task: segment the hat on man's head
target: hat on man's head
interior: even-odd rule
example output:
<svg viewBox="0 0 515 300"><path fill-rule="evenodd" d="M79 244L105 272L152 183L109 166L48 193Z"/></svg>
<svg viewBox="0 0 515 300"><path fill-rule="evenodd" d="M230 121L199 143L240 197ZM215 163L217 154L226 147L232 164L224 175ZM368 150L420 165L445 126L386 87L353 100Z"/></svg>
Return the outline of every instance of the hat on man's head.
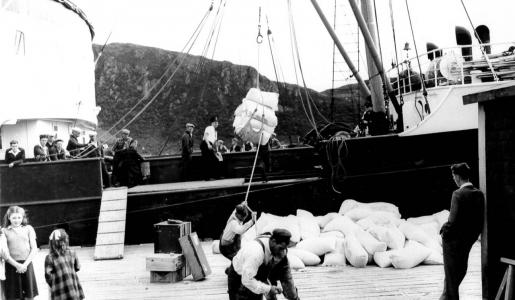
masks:
<svg viewBox="0 0 515 300"><path fill-rule="evenodd" d="M186 125L184 126L189 127L193 127L194 129L195 125L191 123L186 123Z"/></svg>
<svg viewBox="0 0 515 300"><path fill-rule="evenodd" d="M210 121L211 123L216 122L218 122L218 117L216 116L212 116L210 119Z"/></svg>
<svg viewBox="0 0 515 300"><path fill-rule="evenodd" d="M41 134L39 137L39 139L48 138L48 135L44 134Z"/></svg>
<svg viewBox="0 0 515 300"><path fill-rule="evenodd" d="M273 230L271 238L273 239L278 243L285 243L288 245L290 242L291 235L290 231L280 228L278 228Z"/></svg>
<svg viewBox="0 0 515 300"><path fill-rule="evenodd" d="M62 139L58 139L54 141L56 142L54 143L63 142L63 140Z"/></svg>
<svg viewBox="0 0 515 300"><path fill-rule="evenodd" d="M73 132L80 133L81 131L81 129L76 127L75 127L70 130Z"/></svg>
<svg viewBox="0 0 515 300"><path fill-rule="evenodd" d="M121 133L130 134L130 130L129 130L125 128L120 131Z"/></svg>

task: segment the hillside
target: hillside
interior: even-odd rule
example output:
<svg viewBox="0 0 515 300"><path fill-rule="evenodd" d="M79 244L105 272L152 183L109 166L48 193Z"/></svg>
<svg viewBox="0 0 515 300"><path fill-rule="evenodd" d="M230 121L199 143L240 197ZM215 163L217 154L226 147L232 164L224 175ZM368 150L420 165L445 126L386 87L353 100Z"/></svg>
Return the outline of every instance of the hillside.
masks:
<svg viewBox="0 0 515 300"><path fill-rule="evenodd" d="M176 153L185 122L192 122L197 126L194 134L197 149L204 129L211 115L218 115L220 120L219 137L228 143L234 135L232 127L233 113L250 88L255 86L257 71L252 67L233 64L227 61L213 61L197 56L187 55L183 64L177 69L180 59L166 72L167 76L178 70L171 81L163 86L168 76L162 81L158 80L180 53L136 45L114 43L108 45L98 61L95 72L97 105L102 108L99 117L99 132L107 130L134 106L141 99L146 99L115 128L120 129L162 88L162 92L156 97L154 101L129 127L132 136L138 139L143 153L156 155L163 149L163 154ZM289 136L303 136L310 128L295 85L285 84L280 92L277 133L281 141L287 142ZM359 115L359 103L356 98L356 87L337 89L334 111L334 119L353 127ZM308 90L321 114L330 119L331 91L319 92ZM260 76L260 88L265 91L278 91L277 84L264 76ZM94 45L94 50L97 56L101 46ZM157 83L157 87L151 91L150 88ZM317 121L322 121L321 117L317 116Z"/></svg>

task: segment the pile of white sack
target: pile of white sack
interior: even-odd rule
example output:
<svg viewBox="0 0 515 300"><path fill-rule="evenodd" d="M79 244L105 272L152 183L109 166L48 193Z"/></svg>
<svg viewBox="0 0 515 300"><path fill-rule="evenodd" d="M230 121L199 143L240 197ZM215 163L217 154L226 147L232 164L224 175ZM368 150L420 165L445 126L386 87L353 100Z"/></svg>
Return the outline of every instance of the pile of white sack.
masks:
<svg viewBox="0 0 515 300"><path fill-rule="evenodd" d="M441 227L448 219L449 211L445 210L431 215L414 218L402 219L397 206L386 202L361 203L351 199L344 200L338 212L332 212L322 216L315 216L308 211L298 209L296 215L278 216L266 213L262 213L256 224L249 229L242 237L242 245L256 238L256 236L267 232L271 232L276 228L283 228L288 230L292 233L291 242L296 245L288 249L288 257L290 265L293 269L301 269L307 266L344 266L348 263L355 267L363 267L374 263L382 268L391 267L405 269L414 267L420 264L443 264L441 240L439 233ZM213 252L218 253L217 240L213 245Z"/></svg>

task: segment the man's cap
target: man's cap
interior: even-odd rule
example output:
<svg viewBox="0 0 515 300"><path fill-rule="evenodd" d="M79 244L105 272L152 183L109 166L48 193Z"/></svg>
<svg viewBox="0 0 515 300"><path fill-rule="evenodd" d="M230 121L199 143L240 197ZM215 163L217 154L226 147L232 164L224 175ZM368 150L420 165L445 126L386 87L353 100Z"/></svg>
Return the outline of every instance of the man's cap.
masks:
<svg viewBox="0 0 515 300"><path fill-rule="evenodd" d="M271 238L273 239L278 243L284 243L289 244L290 242L291 234L289 230L278 228L273 230Z"/></svg>
<svg viewBox="0 0 515 300"><path fill-rule="evenodd" d="M63 142L63 140L62 139L58 139L54 141L56 142L54 143Z"/></svg>
<svg viewBox="0 0 515 300"><path fill-rule="evenodd" d="M214 122L218 122L218 117L216 116L214 116L210 118L210 122L213 123Z"/></svg>
<svg viewBox="0 0 515 300"><path fill-rule="evenodd" d="M47 136L46 134L47 138L51 139L49 138L53 138L56 137L52 134L47 134Z"/></svg>
<svg viewBox="0 0 515 300"><path fill-rule="evenodd" d="M97 134L97 132L95 131L91 131L89 134L89 136L96 136Z"/></svg>
<svg viewBox="0 0 515 300"><path fill-rule="evenodd" d="M130 130L123 128L125 129L123 129L120 131L121 133L130 134Z"/></svg>
<svg viewBox="0 0 515 300"><path fill-rule="evenodd" d="M191 123L186 123L186 125L184 126L189 127L193 127L194 129L195 125Z"/></svg>
<svg viewBox="0 0 515 300"><path fill-rule="evenodd" d="M72 127L72 132L75 132L80 133L81 131L81 129L76 127L74 127L73 129Z"/></svg>
<svg viewBox="0 0 515 300"><path fill-rule="evenodd" d="M39 139L48 138L48 135L46 134L41 134L39 137Z"/></svg>

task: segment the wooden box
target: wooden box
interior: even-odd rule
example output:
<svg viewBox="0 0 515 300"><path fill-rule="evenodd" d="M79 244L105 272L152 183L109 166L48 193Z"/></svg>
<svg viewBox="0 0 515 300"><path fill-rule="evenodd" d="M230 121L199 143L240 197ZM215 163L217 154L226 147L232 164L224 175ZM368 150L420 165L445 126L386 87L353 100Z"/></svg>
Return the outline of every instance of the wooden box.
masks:
<svg viewBox="0 0 515 300"><path fill-rule="evenodd" d="M157 254L146 258L146 270L150 272L150 283L163 282L168 283L173 282L182 281L184 277L188 276L189 269L186 264L184 255L180 254L170 254Z"/></svg>
<svg viewBox="0 0 515 300"><path fill-rule="evenodd" d="M154 253L182 253L181 247L179 242L179 238L187 235L191 233L191 222L184 222L179 220L175 220L169 219L169 220L154 224L155 231L154 240Z"/></svg>
<svg viewBox="0 0 515 300"><path fill-rule="evenodd" d="M182 248L183 254L190 269L194 280L200 280L211 274L211 270L197 235L196 233L192 233L179 239L180 244Z"/></svg>

